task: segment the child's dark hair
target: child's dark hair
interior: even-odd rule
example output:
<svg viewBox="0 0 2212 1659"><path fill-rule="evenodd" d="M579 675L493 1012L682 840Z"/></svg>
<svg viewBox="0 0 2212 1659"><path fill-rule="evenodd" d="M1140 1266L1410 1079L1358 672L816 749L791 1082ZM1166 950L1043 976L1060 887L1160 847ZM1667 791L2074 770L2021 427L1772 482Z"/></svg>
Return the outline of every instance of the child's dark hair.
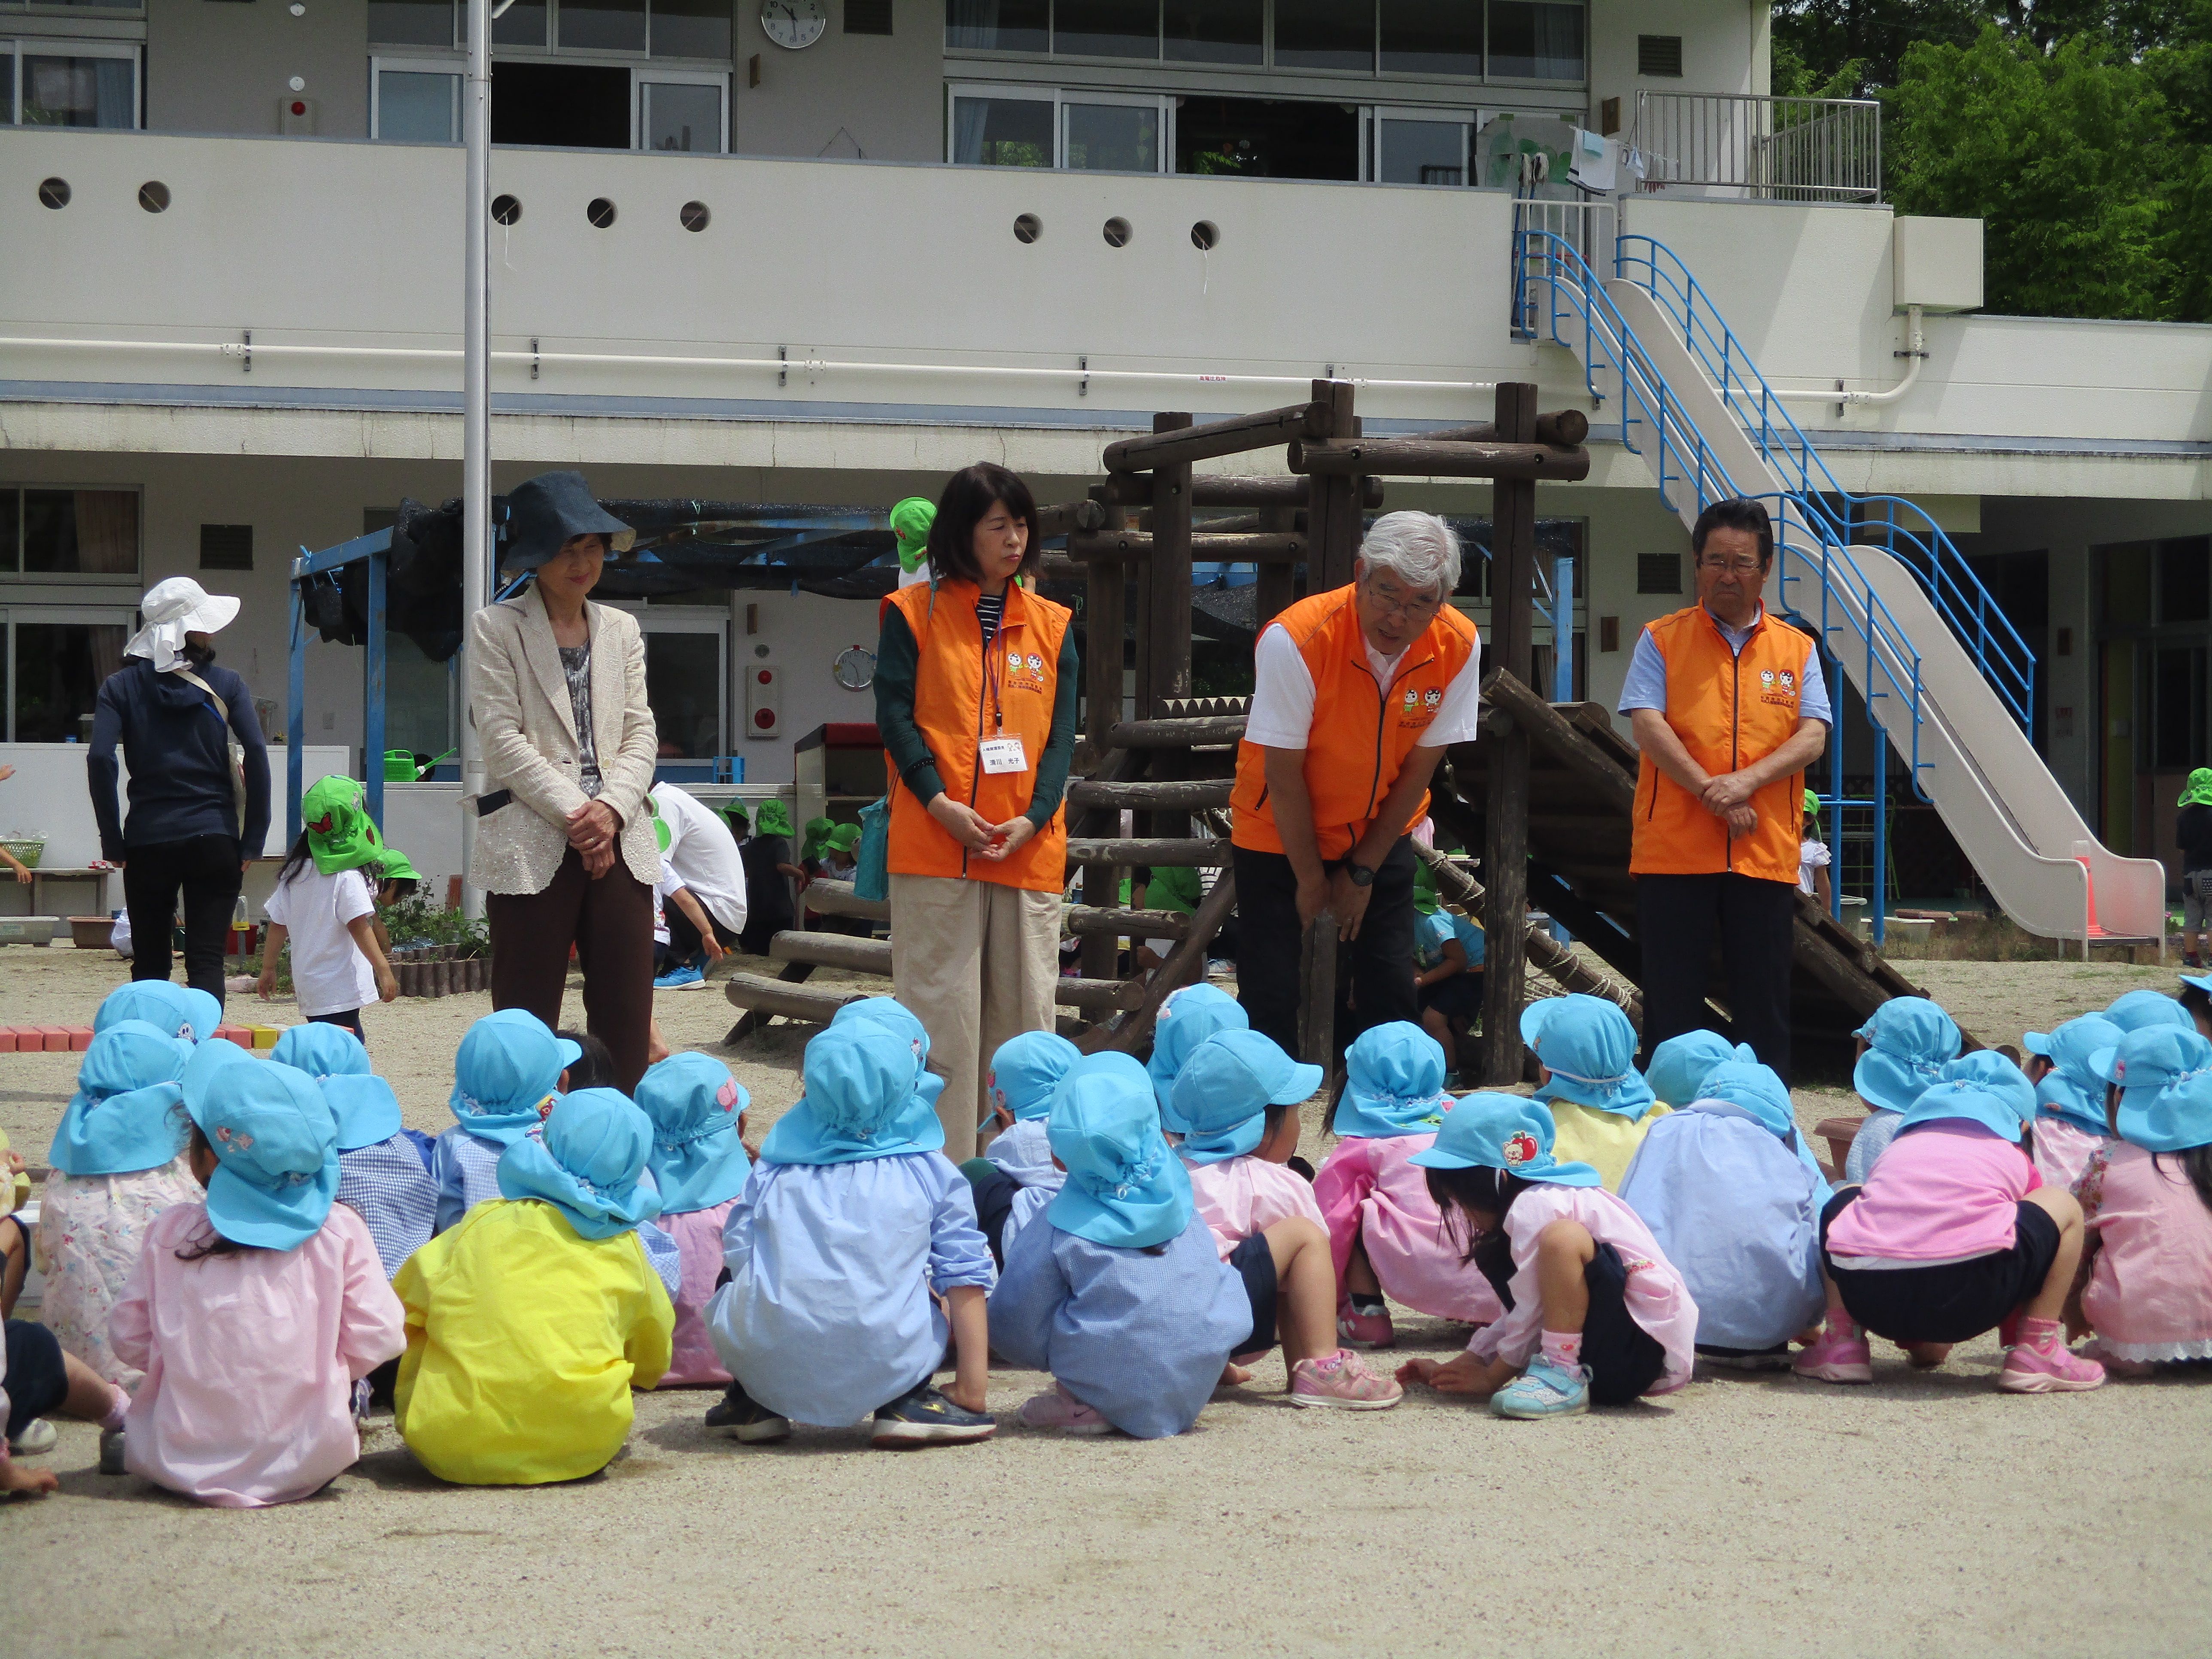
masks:
<svg viewBox="0 0 2212 1659"><path fill-rule="evenodd" d="M1270 1103L1265 1109L1265 1117L1263 1139L1272 1139L1286 1116L1298 1109L1297 1106L1290 1104L1277 1104Z"/></svg>
<svg viewBox="0 0 2212 1659"><path fill-rule="evenodd" d="M588 1088L617 1086L616 1070L611 1050L603 1041L586 1031L563 1028L556 1032L556 1036L576 1042L583 1052L565 1070L568 1093Z"/></svg>
<svg viewBox="0 0 2212 1659"><path fill-rule="evenodd" d="M197 1232L173 1253L179 1261L191 1262L209 1258L242 1255L263 1248L242 1243L216 1232L210 1222L204 1233ZM215 1156L212 1146L197 1123L191 1123L188 1154L196 1161L200 1155Z"/></svg>
<svg viewBox="0 0 2212 1659"><path fill-rule="evenodd" d="M275 885L283 886L289 883L301 866L311 860L312 853L307 832L303 829L292 845L275 878Z"/></svg>
<svg viewBox="0 0 2212 1659"><path fill-rule="evenodd" d="M379 877L378 886L380 896L388 890L392 896L387 902L396 902L411 896L419 889L420 882L416 878L398 877Z"/></svg>
<svg viewBox="0 0 2212 1659"><path fill-rule="evenodd" d="M2172 1158L2188 1177L2201 1202L2212 1211L2212 1145L2185 1149L2179 1152L2153 1154L2154 1170L2163 1171L2165 1159Z"/></svg>
<svg viewBox="0 0 2212 1659"><path fill-rule="evenodd" d="M2208 1024L2212 1024L2212 996L2198 985L2185 981L2179 999L2183 1007L2197 1024L2200 1030Z"/></svg>
<svg viewBox="0 0 2212 1659"><path fill-rule="evenodd" d="M1484 1166L1454 1169L1429 1168L1425 1170L1428 1192L1439 1210L1448 1237L1461 1249L1462 1264L1473 1264L1485 1238L1504 1235L1498 1224L1528 1182L1505 1171ZM1477 1213L1494 1218L1490 1228L1479 1230L1473 1224Z"/></svg>

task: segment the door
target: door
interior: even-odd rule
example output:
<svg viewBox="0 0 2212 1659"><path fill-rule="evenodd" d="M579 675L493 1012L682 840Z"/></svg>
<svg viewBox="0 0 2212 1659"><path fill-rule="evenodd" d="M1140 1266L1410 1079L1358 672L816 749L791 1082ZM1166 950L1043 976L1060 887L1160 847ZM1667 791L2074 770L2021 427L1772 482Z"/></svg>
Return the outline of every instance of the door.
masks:
<svg viewBox="0 0 2212 1659"><path fill-rule="evenodd" d="M713 761L727 752L726 638L729 622L726 614L691 617L673 616L650 607L637 614L644 639L648 702L655 717L661 763L696 762L708 769L698 775L711 780Z"/></svg>

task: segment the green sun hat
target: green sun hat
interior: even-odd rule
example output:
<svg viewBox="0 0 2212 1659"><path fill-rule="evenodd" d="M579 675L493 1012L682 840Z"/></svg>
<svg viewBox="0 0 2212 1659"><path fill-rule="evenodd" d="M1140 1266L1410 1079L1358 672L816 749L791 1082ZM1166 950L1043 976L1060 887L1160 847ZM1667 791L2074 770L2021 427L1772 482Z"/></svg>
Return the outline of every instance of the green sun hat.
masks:
<svg viewBox="0 0 2212 1659"><path fill-rule="evenodd" d="M2185 789L2176 804L2179 806L2196 805L2212 805L2212 767L2199 767L2189 773Z"/></svg>
<svg viewBox="0 0 2212 1659"><path fill-rule="evenodd" d="M835 821L824 815L810 820L805 824L801 858L817 857L822 848L828 844L830 834L836 827Z"/></svg>
<svg viewBox="0 0 2212 1659"><path fill-rule="evenodd" d="M1433 872L1425 861L1417 860L1413 884L1413 907L1418 914L1426 915L1434 914L1439 908L1438 894Z"/></svg>
<svg viewBox="0 0 2212 1659"><path fill-rule="evenodd" d="M404 852L387 845L380 849L372 864L381 880L414 880L419 882L423 878Z"/></svg>
<svg viewBox="0 0 2212 1659"><path fill-rule="evenodd" d="M843 853L850 853L860 845L863 835L859 826L852 824L837 824L833 827L824 839L824 847Z"/></svg>
<svg viewBox="0 0 2212 1659"><path fill-rule="evenodd" d="M356 779L332 774L317 781L301 799L301 815L318 872L327 876L374 864L384 849L375 825L363 805L364 786Z"/></svg>
<svg viewBox="0 0 2212 1659"><path fill-rule="evenodd" d="M753 823L756 833L761 836L778 836L788 838L793 834L786 806L780 800L771 799L762 803L755 811Z"/></svg>
<svg viewBox="0 0 2212 1659"><path fill-rule="evenodd" d="M1815 791L1808 787L1803 791L1803 812L1806 817L1818 817L1820 807L1820 798Z"/></svg>
<svg viewBox="0 0 2212 1659"><path fill-rule="evenodd" d="M936 517L936 506L926 497L915 496L903 499L894 506L890 515L890 526L896 538L896 551L901 570L909 575L921 568L927 561L928 539Z"/></svg>

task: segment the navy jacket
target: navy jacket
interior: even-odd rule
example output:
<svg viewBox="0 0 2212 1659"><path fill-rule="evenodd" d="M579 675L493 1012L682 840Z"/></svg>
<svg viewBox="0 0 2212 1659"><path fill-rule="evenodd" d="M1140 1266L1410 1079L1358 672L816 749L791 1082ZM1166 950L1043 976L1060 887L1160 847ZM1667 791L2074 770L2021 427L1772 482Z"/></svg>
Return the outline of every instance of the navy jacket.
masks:
<svg viewBox="0 0 2212 1659"><path fill-rule="evenodd" d="M237 673L216 664L195 671L228 704L230 726L242 746L246 787L246 823L240 832L224 723L207 695L175 673L158 673L148 659L133 657L102 684L98 695L87 771L105 860L126 860L129 849L215 834L240 839L245 858L260 854L270 821L270 790L267 750L248 687ZM119 739L130 770L128 823L118 820L116 745Z"/></svg>

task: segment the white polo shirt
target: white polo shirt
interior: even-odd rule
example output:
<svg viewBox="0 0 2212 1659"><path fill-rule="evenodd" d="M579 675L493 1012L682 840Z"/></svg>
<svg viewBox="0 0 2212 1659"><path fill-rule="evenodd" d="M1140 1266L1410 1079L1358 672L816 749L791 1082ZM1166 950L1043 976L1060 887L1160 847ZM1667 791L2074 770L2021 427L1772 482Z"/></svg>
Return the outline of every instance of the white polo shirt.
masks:
<svg viewBox="0 0 2212 1659"><path fill-rule="evenodd" d="M670 844L662 855L665 872L660 891L672 894L678 887L687 888L721 927L734 933L744 928L748 910L747 887L738 844L725 819L676 785L659 782L650 793L672 834Z"/></svg>

